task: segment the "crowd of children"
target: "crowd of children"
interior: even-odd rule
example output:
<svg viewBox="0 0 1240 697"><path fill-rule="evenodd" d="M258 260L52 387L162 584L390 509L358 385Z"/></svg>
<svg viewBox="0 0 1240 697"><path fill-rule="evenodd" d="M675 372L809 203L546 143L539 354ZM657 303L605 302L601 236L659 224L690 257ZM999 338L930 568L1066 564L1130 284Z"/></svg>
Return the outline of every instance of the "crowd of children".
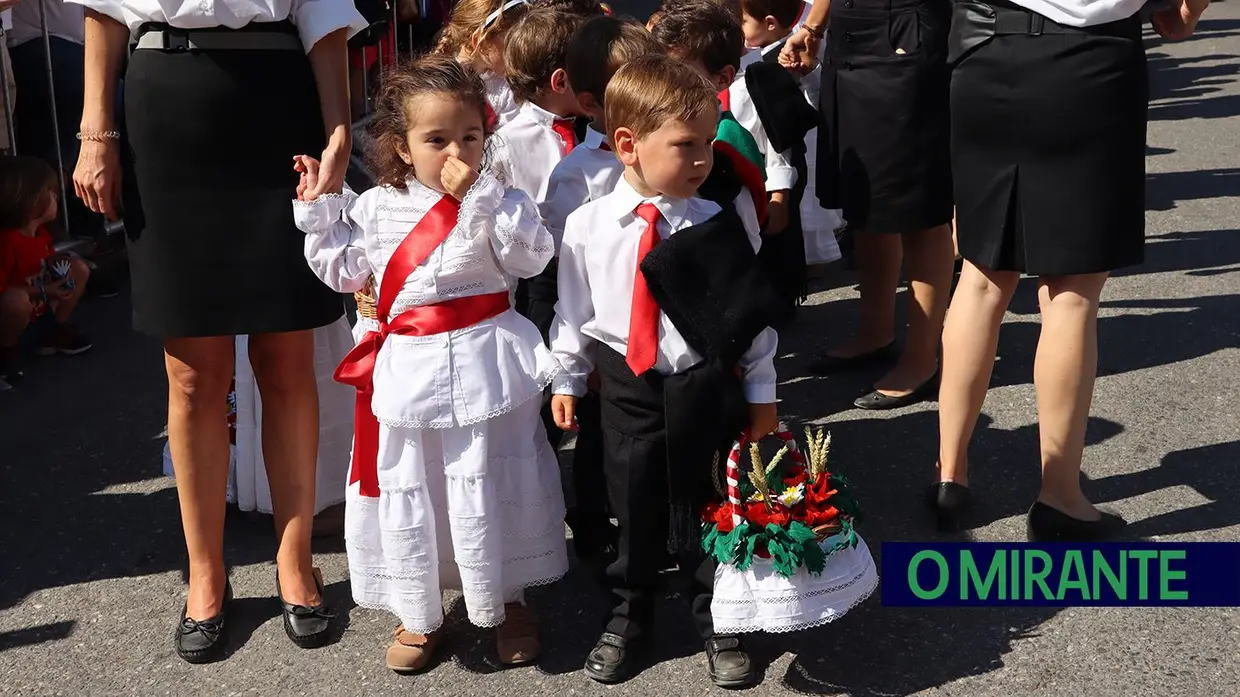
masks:
<svg viewBox="0 0 1240 697"><path fill-rule="evenodd" d="M336 379L356 388L354 444L347 489L345 535L354 600L362 606L388 610L400 619L385 659L394 672L415 672L426 667L442 637L444 589L460 589L470 622L495 629L497 657L505 664L532 663L539 653L537 625L524 590L559 579L569 567L561 524L569 522L578 558L596 564L615 602L584 670L600 683L620 682L634 674L653 629L653 594L662 570L675 566L691 577L693 621L704 643L710 678L722 687L751 684L756 671L739 637L714 632L711 607L717 560L702 552L700 510L718 497L710 471L737 437L761 438L777 429L776 331L803 298L807 249L821 262L834 226L805 189L812 179L813 75L792 75L770 59L801 15L802 0L669 0L647 26L616 16L595 0L461 0L432 53L384 74L370 127L370 164L378 186L358 195L349 190L293 203L309 266L339 293L366 291L376 306L355 328L356 346L337 368ZM570 511L566 511L555 453L563 430L576 436ZM305 155L295 161L304 191L315 187L319 163Z"/></svg>

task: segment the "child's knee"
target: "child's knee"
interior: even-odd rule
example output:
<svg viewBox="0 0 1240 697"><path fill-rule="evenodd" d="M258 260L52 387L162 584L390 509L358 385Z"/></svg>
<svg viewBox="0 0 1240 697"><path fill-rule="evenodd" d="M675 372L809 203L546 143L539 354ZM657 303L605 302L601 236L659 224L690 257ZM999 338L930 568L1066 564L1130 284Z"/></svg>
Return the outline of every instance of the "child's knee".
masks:
<svg viewBox="0 0 1240 697"><path fill-rule="evenodd" d="M0 296L0 309L6 317L17 316L28 318L33 308L32 302L28 292L24 288L15 287L5 290Z"/></svg>
<svg viewBox="0 0 1240 697"><path fill-rule="evenodd" d="M82 259L78 258L74 258L70 263L69 277L73 279L77 287L83 287L88 280L91 274L91 269L88 263Z"/></svg>

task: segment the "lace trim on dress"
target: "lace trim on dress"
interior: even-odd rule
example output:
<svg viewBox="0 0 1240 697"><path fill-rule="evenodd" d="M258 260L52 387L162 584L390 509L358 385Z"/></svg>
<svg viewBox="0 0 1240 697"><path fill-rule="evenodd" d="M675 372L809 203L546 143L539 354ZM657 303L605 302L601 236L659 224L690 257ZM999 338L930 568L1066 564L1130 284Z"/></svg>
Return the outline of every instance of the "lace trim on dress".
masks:
<svg viewBox="0 0 1240 697"><path fill-rule="evenodd" d="M737 606L753 605L759 602L782 603L790 600L809 598L846 589L864 580L868 580L868 585L863 592L852 600L847 607L822 618L786 625L777 625L773 623L761 624L727 625L728 633L751 633L755 632L776 633L788 633L825 625L841 618L870 597L878 586L878 579L874 572L874 568L870 566L849 582L829 588L816 590L808 593L772 598L722 599L716 597L712 599L712 603L718 602L722 604Z"/></svg>
<svg viewBox="0 0 1240 697"><path fill-rule="evenodd" d="M512 220L509 225L501 225L498 220L494 226L494 234L504 247L517 246L535 255L546 254L554 251L554 244L532 245L517 234L523 216L519 214L505 220ZM519 204L519 210L524 211L527 203L523 202Z"/></svg>
<svg viewBox="0 0 1240 697"><path fill-rule="evenodd" d="M347 204L358 197L351 190L338 193L326 193L321 195L310 201L306 201L294 198L293 203L295 207L303 207L308 209L312 209L336 201L341 201Z"/></svg>

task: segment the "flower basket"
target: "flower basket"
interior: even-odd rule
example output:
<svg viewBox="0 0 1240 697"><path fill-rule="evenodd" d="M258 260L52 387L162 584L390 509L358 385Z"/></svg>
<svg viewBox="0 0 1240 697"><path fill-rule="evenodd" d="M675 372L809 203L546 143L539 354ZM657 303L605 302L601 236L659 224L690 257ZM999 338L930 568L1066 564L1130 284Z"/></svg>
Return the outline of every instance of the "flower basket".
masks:
<svg viewBox="0 0 1240 697"><path fill-rule="evenodd" d="M830 437L807 429L808 458L802 453L788 429L782 423L774 435L784 443L770 463L764 463L756 445L742 437L735 442L726 463L725 482L716 482L725 501L707 506L703 512L703 551L719 563L715 575L712 611L716 633L736 633L756 631L785 632L812 627L838 619L873 592L879 578L868 548L853 527L862 514L845 478L826 470ZM742 452L748 450L751 465L742 468Z"/></svg>

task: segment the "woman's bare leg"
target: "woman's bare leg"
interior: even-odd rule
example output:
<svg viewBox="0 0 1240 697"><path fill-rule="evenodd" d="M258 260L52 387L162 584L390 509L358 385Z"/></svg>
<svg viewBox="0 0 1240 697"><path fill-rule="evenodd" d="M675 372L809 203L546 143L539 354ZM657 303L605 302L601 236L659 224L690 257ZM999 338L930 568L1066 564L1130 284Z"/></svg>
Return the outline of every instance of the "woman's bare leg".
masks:
<svg viewBox="0 0 1240 697"><path fill-rule="evenodd" d="M1043 475L1040 501L1080 520L1097 520L1101 516L1080 490L1080 470L1097 368L1097 317L1099 297L1109 273L1041 278L1039 282L1039 299L1042 316L1042 324L1034 369Z"/></svg>
<svg viewBox="0 0 1240 697"><path fill-rule="evenodd" d="M227 481L229 469L229 439L227 421L227 397L233 373L234 355L234 337L217 337L170 339L165 342L166 367L169 383L168 439L175 472L180 510L189 560L189 590L187 602L187 617L202 620L218 615L222 608L227 578L223 556L223 542Z"/></svg>
<svg viewBox="0 0 1240 697"><path fill-rule="evenodd" d="M312 573L311 536L313 526L319 429L319 408L314 363L314 336L311 330L250 335L249 356L262 401L262 446L271 492L276 533L279 545L276 560L283 595L286 602L307 606L318 604L320 599Z"/></svg>
<svg viewBox="0 0 1240 697"><path fill-rule="evenodd" d="M998 272L978 267L966 260L947 315L942 337L943 349L939 398L939 455L940 481L949 481L968 486L967 452L989 385L996 353L999 331L1004 313L1019 282L1020 273L1006 271Z"/></svg>
<svg viewBox="0 0 1240 697"><path fill-rule="evenodd" d="M909 324L906 344L901 358L891 371L875 384L875 389L889 396L903 396L911 393L932 377L938 369L938 353L945 314L949 303L953 273L954 250L950 226L942 225L928 230L901 235L904 261L910 283Z"/></svg>
<svg viewBox="0 0 1240 697"><path fill-rule="evenodd" d="M899 235L859 231L854 235L860 294L860 309L858 326L855 334L840 344L828 350L826 355L838 358L849 358L864 355L885 347L893 341L895 334L895 298L900 274L902 249Z"/></svg>

